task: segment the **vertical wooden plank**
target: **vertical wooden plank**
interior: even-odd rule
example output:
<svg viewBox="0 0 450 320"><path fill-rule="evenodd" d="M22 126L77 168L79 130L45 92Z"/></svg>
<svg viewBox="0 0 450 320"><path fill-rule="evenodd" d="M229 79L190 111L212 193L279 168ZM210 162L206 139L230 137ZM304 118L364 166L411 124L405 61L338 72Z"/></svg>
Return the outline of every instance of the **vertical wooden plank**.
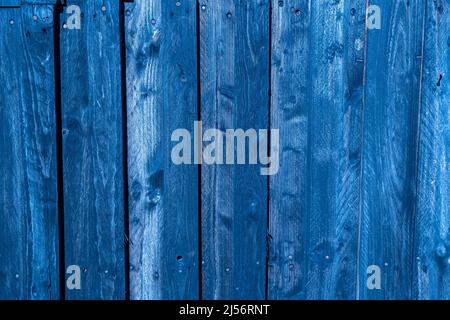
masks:
<svg viewBox="0 0 450 320"><path fill-rule="evenodd" d="M272 92L271 127L280 129L280 172L270 179L270 232L271 236L269 270L269 299L354 299L356 295L356 265L360 170L364 43L365 5L363 1L285 1L272 1Z"/></svg>
<svg viewBox="0 0 450 320"><path fill-rule="evenodd" d="M303 230L307 227L306 223L308 215L306 208L307 177L309 122L307 81L310 68L308 61L310 52L310 7L308 1L282 0L284 1L272 1L272 33L271 90L272 94L270 119L272 128L280 128L280 168L279 173L270 179L270 220L269 227L271 238L269 250L270 256L268 268L268 299L305 299L306 270L305 263L302 259L306 254L306 246L302 238Z"/></svg>
<svg viewBox="0 0 450 320"><path fill-rule="evenodd" d="M125 247L124 222L122 131L121 74L119 24L119 0L106 2L102 0L84 1L69 0L68 5L74 4L80 6L82 14L81 30L65 28L66 14L62 16L61 35L62 111L65 232L65 257L66 267L70 265L79 265L82 270L82 290L68 290L66 295L67 299L123 299L125 295L124 251Z"/></svg>
<svg viewBox="0 0 450 320"><path fill-rule="evenodd" d="M174 165L171 159L171 136L173 131L180 128L192 131L194 122L197 118L196 0L167 1L153 0L138 0L133 3L126 3L126 27L128 150L129 193L130 197L130 275L131 299L199 299L198 234L198 165Z"/></svg>
<svg viewBox="0 0 450 320"><path fill-rule="evenodd" d="M382 20L381 29L368 29L367 72L365 97L363 173L359 261L359 299L410 299L412 295L414 210L416 179L417 125L420 85L420 79L424 2L419 0L383 1L377 0L370 3L380 7ZM381 290L369 290L366 285L367 269L371 264L381 267Z"/></svg>
<svg viewBox="0 0 450 320"><path fill-rule="evenodd" d="M0 135L0 146L2 157L0 164L1 185L0 190L0 220L2 224L0 231L0 299L59 299L58 244L57 176L56 163L56 140L54 78L53 6L43 6L24 6L20 9L0 9Z"/></svg>
<svg viewBox="0 0 450 320"><path fill-rule="evenodd" d="M269 0L261 0L237 1L239 0L211 1L200 1L200 50L201 72L201 116L204 130L214 128L222 130L239 128L245 130L252 128L256 130L268 128L269 69ZM202 256L203 298L208 299L261 299L265 298L267 201L267 177L260 174L260 165L202 165Z"/></svg>
<svg viewBox="0 0 450 320"><path fill-rule="evenodd" d="M413 280L416 288L414 299L450 299L450 192L450 89L450 3L446 1L427 1L425 32L424 59L420 129L419 152L417 214L415 240L415 277Z"/></svg>

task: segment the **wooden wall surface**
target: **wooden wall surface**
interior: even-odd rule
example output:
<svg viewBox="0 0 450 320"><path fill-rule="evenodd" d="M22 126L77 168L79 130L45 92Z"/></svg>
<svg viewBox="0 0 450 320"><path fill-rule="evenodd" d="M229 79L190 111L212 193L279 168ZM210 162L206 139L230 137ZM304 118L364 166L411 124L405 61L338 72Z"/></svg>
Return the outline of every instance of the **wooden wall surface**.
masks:
<svg viewBox="0 0 450 320"><path fill-rule="evenodd" d="M446 0L219 0L110 0L69 0L62 4L54 0L0 0L0 222L0 299L374 299L450 299L450 83L450 2ZM269 149L279 154L279 172L270 176L262 175L258 164L223 164L218 157L210 164L194 149L186 156L191 164L175 164L172 157L180 132L191 134L191 145L213 146L217 157L222 135L206 135L207 143L195 140L194 133L210 129L279 130L279 140L269 139ZM82 288L73 290L66 286L67 268L79 266ZM369 266L379 267L382 287L373 291L367 286ZM380 28L371 26L377 7L380 11ZM80 28L71 25L79 7Z"/></svg>

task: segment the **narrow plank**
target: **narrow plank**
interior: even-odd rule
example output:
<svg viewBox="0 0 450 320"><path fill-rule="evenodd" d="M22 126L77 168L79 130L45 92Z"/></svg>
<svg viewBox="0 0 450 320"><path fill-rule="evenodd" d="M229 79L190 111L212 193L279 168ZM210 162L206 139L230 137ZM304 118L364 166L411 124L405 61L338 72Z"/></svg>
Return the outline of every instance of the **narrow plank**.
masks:
<svg viewBox="0 0 450 320"><path fill-rule="evenodd" d="M175 129L184 128L192 132L194 122L197 118L196 0L175 1L138 0L133 3L127 3L125 11L126 23L128 161L130 205L130 275L131 299L199 299L198 226L198 165L173 165L171 158L171 135Z"/></svg>
<svg viewBox="0 0 450 320"><path fill-rule="evenodd" d="M24 6L20 9L0 9L0 84L0 146L2 157L0 164L1 185L0 190L0 220L3 226L0 230L0 299L59 299L57 182L56 157L56 139L54 79L53 6Z"/></svg>
<svg viewBox="0 0 450 320"><path fill-rule="evenodd" d="M450 261L450 162L450 80L450 3L443 1L427 1L425 30L424 61L420 126L417 212L415 246L415 275L414 282L416 299L450 299L450 275L449 271Z"/></svg>
<svg viewBox="0 0 450 320"><path fill-rule="evenodd" d="M81 290L67 290L66 299L123 299L125 295L125 274L124 255L125 251L123 181L121 78L119 23L119 0L106 2L102 0L80 1L70 0L67 5L75 4L79 6L83 15L80 30L64 28L66 17L65 12L61 19L61 49L63 162L64 180L65 250L65 266L78 265L82 269Z"/></svg>
<svg viewBox="0 0 450 320"><path fill-rule="evenodd" d="M396 1L384 0L373 2L381 7L382 21L381 30L374 29L368 30L368 43L366 67L367 74L365 96L363 174L360 237L358 299L410 299L412 295L413 251L416 170L417 134L421 60L422 34L424 2L407 0ZM371 265L378 265L381 270L381 290L371 290L367 289L367 268Z"/></svg>
<svg viewBox="0 0 450 320"><path fill-rule="evenodd" d="M220 1L201 1L200 8L201 114L204 130L215 128L222 130L239 128L245 130L252 128L256 130L268 128L269 81L269 0L254 0L246 1L232 0ZM267 177L260 175L260 165L202 165L202 279L203 299L265 299L267 215Z"/></svg>
<svg viewBox="0 0 450 320"><path fill-rule="evenodd" d="M273 1L272 20L272 88L271 127L280 129L280 172L270 180L270 226L269 299L354 299L356 295L356 265L361 147L361 129L364 45L365 5L362 1Z"/></svg>

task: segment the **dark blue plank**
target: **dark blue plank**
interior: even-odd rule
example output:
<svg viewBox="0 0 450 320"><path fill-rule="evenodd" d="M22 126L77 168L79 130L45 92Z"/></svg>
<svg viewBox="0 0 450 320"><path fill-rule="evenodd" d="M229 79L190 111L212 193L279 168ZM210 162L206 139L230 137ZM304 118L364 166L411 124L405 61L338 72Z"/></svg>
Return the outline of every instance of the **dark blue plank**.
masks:
<svg viewBox="0 0 450 320"><path fill-rule="evenodd" d="M94 0L90 1L68 1L68 5L75 4L80 6L82 14L81 30L65 28L67 16L63 13L61 21L62 122L63 148L65 239L65 266L78 265L82 269L81 290L67 290L66 295L67 299L123 299L125 295L125 271L124 254L125 250L123 181L121 76L119 24L119 0L109 1Z"/></svg>
<svg viewBox="0 0 450 320"><path fill-rule="evenodd" d="M268 129L269 81L269 0L238 1L240 0L218 1L201 1L200 8L201 116L204 130L215 128L224 131L228 129ZM267 215L267 177L260 175L260 165L202 165L202 255L203 299L265 299Z"/></svg>
<svg viewBox="0 0 450 320"><path fill-rule="evenodd" d="M1 155L0 168L1 183L0 190L0 220L2 224L0 231L0 299L59 299L58 247L58 221L57 198L55 102L54 91L54 51L52 19L53 13L53 6L23 6L22 9L0 9L0 136L0 150Z"/></svg>
<svg viewBox="0 0 450 320"><path fill-rule="evenodd" d="M421 60L424 8L424 0L404 0L398 1L384 0L372 3L380 5L382 18L381 29L368 29L368 43L366 67L366 78L364 124L364 145L362 195L360 226L358 299L411 299L412 293L414 220L415 202L417 139ZM381 290L369 290L366 285L367 269L369 265L378 265L381 270Z"/></svg>
<svg viewBox="0 0 450 320"><path fill-rule="evenodd" d="M280 172L270 179L270 228L269 299L354 299L356 295L356 276L357 232L359 201L364 45L365 5L364 1L273 1L272 30L272 85L271 126L280 129Z"/></svg>
<svg viewBox="0 0 450 320"><path fill-rule="evenodd" d="M450 3L446 1L428 1L426 11L424 58L420 123L418 182L417 215L415 234L415 271L414 286L416 299L450 299L450 153L450 115L449 111L450 97Z"/></svg>
<svg viewBox="0 0 450 320"><path fill-rule="evenodd" d="M193 123L197 118L197 66L196 43L196 0L181 1L139 0L126 5L125 16L126 20L128 151L129 188L130 200L130 273L131 299L197 299L199 295L198 230L198 169L196 165L173 165L171 158L171 136L173 129L184 128L192 132Z"/></svg>

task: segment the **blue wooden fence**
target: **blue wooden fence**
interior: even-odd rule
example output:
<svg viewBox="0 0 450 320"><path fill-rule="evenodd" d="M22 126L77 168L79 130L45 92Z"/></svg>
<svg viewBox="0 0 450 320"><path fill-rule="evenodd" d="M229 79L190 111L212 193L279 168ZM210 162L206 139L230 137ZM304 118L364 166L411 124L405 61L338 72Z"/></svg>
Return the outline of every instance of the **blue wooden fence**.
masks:
<svg viewBox="0 0 450 320"><path fill-rule="evenodd" d="M0 299L450 299L450 2L446 0L146 0L64 0L0 0L0 275ZM175 165L171 158L173 131L182 127L197 132L199 119L206 128L279 129L279 172L271 176L260 175L260 166L207 164ZM66 287L68 266L79 266L81 289ZM381 288L367 286L368 266L379 267ZM373 5L380 9L380 25L372 29ZM79 7L79 29L70 24Z"/></svg>

